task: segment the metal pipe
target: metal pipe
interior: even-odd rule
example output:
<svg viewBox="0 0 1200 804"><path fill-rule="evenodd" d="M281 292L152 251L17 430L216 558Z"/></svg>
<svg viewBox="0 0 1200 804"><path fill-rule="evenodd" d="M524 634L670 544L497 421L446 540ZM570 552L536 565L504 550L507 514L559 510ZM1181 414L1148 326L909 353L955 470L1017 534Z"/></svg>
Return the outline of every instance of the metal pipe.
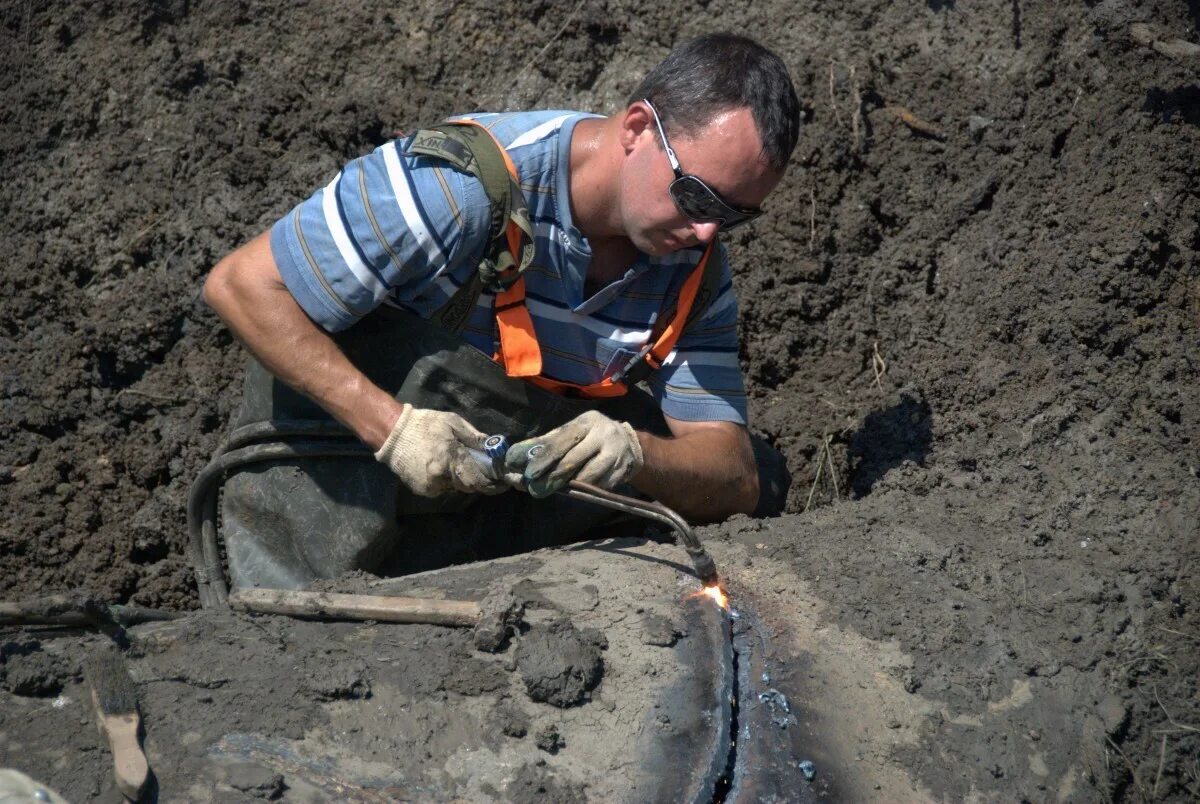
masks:
<svg viewBox="0 0 1200 804"><path fill-rule="evenodd" d="M719 585L719 578L715 564L686 520L672 509L658 502L644 500L610 491L579 481L570 481L566 489L560 492L566 496L653 520L672 528L691 559L696 573L704 586Z"/></svg>
<svg viewBox="0 0 1200 804"><path fill-rule="evenodd" d="M119 604L111 605L103 604L84 596L52 595L23 601L9 602L0 602L0 626L19 625L49 625L83 627L128 626L146 622L172 620L183 616L187 613Z"/></svg>

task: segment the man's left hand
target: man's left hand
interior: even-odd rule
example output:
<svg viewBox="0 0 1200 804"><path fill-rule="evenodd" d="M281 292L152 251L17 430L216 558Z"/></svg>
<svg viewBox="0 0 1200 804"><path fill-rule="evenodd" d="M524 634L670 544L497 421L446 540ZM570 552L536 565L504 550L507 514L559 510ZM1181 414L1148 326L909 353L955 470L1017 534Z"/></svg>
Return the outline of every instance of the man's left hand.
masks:
<svg viewBox="0 0 1200 804"><path fill-rule="evenodd" d="M611 419L596 411L587 411L564 425L541 436L519 442L508 450L505 461L509 482L525 487L534 498L543 498L563 489L572 479L611 489L628 481L642 469L644 459L637 433L629 424ZM530 450L539 444L542 448L531 455Z"/></svg>

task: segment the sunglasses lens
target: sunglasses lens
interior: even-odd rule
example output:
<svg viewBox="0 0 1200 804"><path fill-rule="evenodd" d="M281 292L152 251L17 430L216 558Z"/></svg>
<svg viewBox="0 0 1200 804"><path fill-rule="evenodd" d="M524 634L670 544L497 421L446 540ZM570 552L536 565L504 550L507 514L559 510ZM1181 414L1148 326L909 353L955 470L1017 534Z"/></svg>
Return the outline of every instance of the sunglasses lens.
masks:
<svg viewBox="0 0 1200 804"><path fill-rule="evenodd" d="M723 205L713 194L709 188L696 178L692 176L684 176L673 182L669 187L676 204L683 213L690 218L700 221L708 221L722 219L726 216L721 214Z"/></svg>
<svg viewBox="0 0 1200 804"><path fill-rule="evenodd" d="M689 219L699 222L719 222L725 231L754 219L759 213L743 211L732 208L725 203L705 184L695 176L685 175L672 182L669 189L676 206Z"/></svg>

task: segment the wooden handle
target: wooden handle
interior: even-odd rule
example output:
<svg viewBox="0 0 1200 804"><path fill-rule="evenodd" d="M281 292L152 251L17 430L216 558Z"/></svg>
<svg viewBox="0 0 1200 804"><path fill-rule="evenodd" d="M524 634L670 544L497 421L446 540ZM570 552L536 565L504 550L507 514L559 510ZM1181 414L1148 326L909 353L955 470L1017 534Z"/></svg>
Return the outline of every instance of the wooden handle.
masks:
<svg viewBox="0 0 1200 804"><path fill-rule="evenodd" d="M244 611L295 616L318 619L370 620L400 623L422 623L466 627L474 627L480 616L480 608L477 602L373 595L365 595L252 588L242 588L229 593L229 603L232 608Z"/></svg>

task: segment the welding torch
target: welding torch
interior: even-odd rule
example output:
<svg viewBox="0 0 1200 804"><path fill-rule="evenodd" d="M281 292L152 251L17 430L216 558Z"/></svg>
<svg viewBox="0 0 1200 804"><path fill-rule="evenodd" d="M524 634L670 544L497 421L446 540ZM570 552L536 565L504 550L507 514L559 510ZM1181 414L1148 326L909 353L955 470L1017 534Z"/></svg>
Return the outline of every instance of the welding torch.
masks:
<svg viewBox="0 0 1200 804"><path fill-rule="evenodd" d="M719 586L719 578L715 564L686 520L672 509L660 503L617 493L584 482L571 480L566 487L556 493L655 521L672 529L691 559L696 574L705 587ZM481 463L493 477L502 477L504 473L504 460L510 445L505 435L491 435L485 438L481 450L468 448L473 457ZM534 457L543 445L536 445L530 449L530 456Z"/></svg>

